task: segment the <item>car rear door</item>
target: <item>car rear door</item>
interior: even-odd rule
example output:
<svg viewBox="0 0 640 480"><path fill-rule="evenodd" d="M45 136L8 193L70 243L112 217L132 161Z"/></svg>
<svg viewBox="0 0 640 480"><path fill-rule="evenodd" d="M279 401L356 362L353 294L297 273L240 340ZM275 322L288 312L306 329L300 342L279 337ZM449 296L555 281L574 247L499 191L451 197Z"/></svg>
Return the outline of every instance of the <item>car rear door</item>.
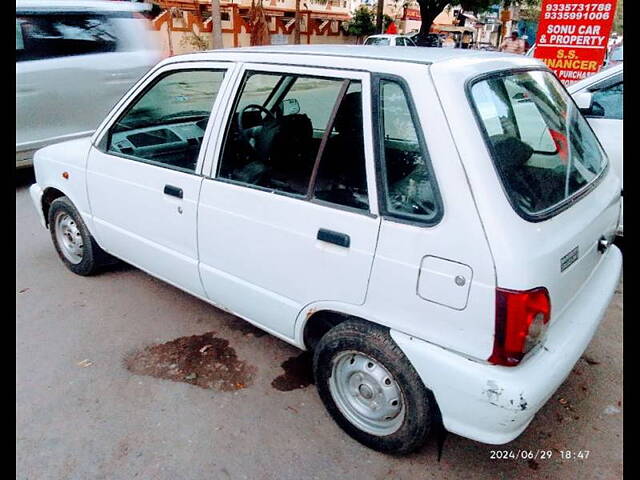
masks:
<svg viewBox="0 0 640 480"><path fill-rule="evenodd" d="M114 255L196 295L204 296L197 269L198 255L196 232L197 207L202 178L203 149L199 147L206 142L210 114L218 109L233 63L189 62L184 64L176 63L163 66L138 85L112 115L98 135L89 155L87 169L87 185L96 238L103 248Z"/></svg>
<svg viewBox="0 0 640 480"><path fill-rule="evenodd" d="M207 295L212 301L284 338L293 339L295 318L305 305L322 300L358 305L364 302L379 229L373 170L370 124L369 75L361 72L272 65L245 64L237 82L235 98L213 128L221 133L206 155L212 159L212 171L205 172L198 209L198 237L201 278Z"/></svg>

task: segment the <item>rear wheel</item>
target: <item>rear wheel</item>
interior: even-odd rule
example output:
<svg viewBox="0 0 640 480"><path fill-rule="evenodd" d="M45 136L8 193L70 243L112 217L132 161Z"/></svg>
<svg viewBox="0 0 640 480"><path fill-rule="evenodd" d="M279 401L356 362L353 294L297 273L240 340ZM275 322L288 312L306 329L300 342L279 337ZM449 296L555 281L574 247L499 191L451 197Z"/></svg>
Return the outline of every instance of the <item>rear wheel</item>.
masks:
<svg viewBox="0 0 640 480"><path fill-rule="evenodd" d="M67 197L59 197L52 202L49 209L48 220L51 237L55 247L61 259L67 268L76 274L86 276L94 274L101 265L108 262L111 257L99 247L89 232L78 211Z"/></svg>
<svg viewBox="0 0 640 480"><path fill-rule="evenodd" d="M405 454L419 449L426 441L437 416L434 396L424 386L413 366L391 338L386 328L365 321L353 319L340 324L328 332L319 342L314 353L314 373L319 394L328 411L341 428L354 439L371 448L386 453Z"/></svg>

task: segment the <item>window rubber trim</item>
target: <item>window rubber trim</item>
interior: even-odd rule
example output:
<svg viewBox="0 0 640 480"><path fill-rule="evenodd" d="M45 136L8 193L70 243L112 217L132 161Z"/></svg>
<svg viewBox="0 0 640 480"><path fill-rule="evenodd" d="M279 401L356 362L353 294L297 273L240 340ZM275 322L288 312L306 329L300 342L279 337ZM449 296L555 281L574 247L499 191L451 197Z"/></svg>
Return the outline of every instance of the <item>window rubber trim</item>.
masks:
<svg viewBox="0 0 640 480"><path fill-rule="evenodd" d="M505 77L520 73L535 71L540 71L554 76L580 115L582 115L568 90L547 67L542 66L538 67L528 67L497 70L480 74L465 81L465 94L470 105L478 128L483 138L486 147L491 158L491 164L498 178L504 194L512 208L520 217L529 222L536 223L544 221L554 217L569 208L575 203L586 196L600 184L611 166L606 154L602 155L607 163L597 177L589 183L562 201L546 209L534 214L530 214L522 210L514 201L509 194L503 179L499 172L495 163L496 153L492 143L481 119L480 114L471 94L471 90L475 84L488 79ZM603 147L588 121L583 117L587 126L591 131L603 154L605 152Z"/></svg>

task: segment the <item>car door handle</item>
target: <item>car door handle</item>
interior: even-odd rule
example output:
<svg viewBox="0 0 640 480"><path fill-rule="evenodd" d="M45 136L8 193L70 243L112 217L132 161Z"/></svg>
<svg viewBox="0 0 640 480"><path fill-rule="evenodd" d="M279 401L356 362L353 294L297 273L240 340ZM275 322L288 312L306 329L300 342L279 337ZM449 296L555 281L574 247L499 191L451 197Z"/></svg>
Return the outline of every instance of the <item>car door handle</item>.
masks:
<svg viewBox="0 0 640 480"><path fill-rule="evenodd" d="M164 188L164 194L176 197L182 199L183 197L183 190L180 188L170 185L165 185Z"/></svg>
<svg viewBox="0 0 640 480"><path fill-rule="evenodd" d="M326 229L320 228L317 234L317 239L321 241L334 244L342 247L349 248L350 246L350 239L349 235L342 233Z"/></svg>

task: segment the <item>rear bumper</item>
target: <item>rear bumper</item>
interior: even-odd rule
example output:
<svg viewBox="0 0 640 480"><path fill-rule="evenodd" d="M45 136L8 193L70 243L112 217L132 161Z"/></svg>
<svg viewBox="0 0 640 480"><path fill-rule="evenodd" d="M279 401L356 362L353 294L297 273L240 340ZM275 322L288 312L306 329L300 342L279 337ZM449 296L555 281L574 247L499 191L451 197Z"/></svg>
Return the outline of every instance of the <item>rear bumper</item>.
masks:
<svg viewBox="0 0 640 480"><path fill-rule="evenodd" d="M565 311L549 328L544 343L528 354L518 367L503 367L473 361L453 352L395 331L390 332L393 338L413 364L426 386L433 391L439 406L445 428L449 431L482 442L492 444L503 444L513 440L524 431L536 413L553 394L566 378L590 342L610 302L619 281L623 257L617 247L612 246L570 306Z"/></svg>

